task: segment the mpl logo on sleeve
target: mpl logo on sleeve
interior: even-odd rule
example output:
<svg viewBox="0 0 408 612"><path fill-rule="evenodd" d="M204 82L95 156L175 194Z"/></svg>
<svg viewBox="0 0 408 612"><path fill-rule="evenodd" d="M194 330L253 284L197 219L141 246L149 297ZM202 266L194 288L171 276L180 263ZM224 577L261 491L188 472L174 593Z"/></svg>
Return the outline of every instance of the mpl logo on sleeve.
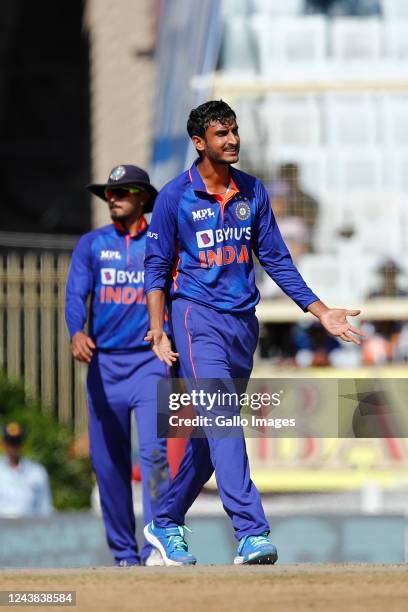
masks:
<svg viewBox="0 0 408 612"><path fill-rule="evenodd" d="M101 283L104 285L114 285L116 281L116 269L108 268L102 268L101 271Z"/></svg>
<svg viewBox="0 0 408 612"><path fill-rule="evenodd" d="M211 247L214 246L214 234L212 229L207 229L209 230L205 230L197 232L196 231L196 236L198 247L201 248Z"/></svg>
<svg viewBox="0 0 408 612"><path fill-rule="evenodd" d="M193 221L196 221L205 220L215 216L215 211L211 208L207 208L203 209L192 211L192 215Z"/></svg>

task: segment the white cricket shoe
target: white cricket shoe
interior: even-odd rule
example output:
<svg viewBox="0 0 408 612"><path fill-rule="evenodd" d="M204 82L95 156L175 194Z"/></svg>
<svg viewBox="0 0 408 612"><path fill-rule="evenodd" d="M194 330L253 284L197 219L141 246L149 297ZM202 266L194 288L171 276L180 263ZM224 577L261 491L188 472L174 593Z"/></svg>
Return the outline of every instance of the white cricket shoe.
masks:
<svg viewBox="0 0 408 612"><path fill-rule="evenodd" d="M163 566L165 565L159 550L153 548L149 555L146 559L145 562L145 566L149 567L158 566Z"/></svg>

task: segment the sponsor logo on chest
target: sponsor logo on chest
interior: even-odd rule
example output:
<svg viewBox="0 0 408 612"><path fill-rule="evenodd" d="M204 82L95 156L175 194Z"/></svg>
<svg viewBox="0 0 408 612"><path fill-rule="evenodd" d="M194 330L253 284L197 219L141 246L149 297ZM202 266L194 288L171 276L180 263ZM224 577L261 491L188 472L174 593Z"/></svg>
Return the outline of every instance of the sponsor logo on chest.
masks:
<svg viewBox="0 0 408 612"><path fill-rule="evenodd" d="M119 251L111 250L102 250L100 253L100 259L103 260L107 261L120 260L122 259L121 253Z"/></svg>
<svg viewBox="0 0 408 612"><path fill-rule="evenodd" d="M197 244L199 248L208 248L214 246L215 243L222 243L229 240L234 241L243 241L241 240L249 241L251 238L251 226L246 227L227 227L215 229L209 229L196 232Z"/></svg>
<svg viewBox="0 0 408 612"><path fill-rule="evenodd" d="M139 284L144 282L144 270L140 271L118 270L114 268L101 268L101 284L104 285Z"/></svg>
<svg viewBox="0 0 408 612"><path fill-rule="evenodd" d="M193 221L197 221L206 220L210 218L215 217L215 213L213 209L210 207L208 208L192 211L192 217Z"/></svg>
<svg viewBox="0 0 408 612"><path fill-rule="evenodd" d="M251 237L251 226L245 227L227 227L215 229L209 229L196 232L196 238L199 249L206 249L199 252L199 258L201 267L206 268L210 268L214 266L225 266L233 263L244 264L249 262L249 252L246 242L250 241ZM219 247L212 249L216 244L224 243L228 241L234 242L237 244Z"/></svg>

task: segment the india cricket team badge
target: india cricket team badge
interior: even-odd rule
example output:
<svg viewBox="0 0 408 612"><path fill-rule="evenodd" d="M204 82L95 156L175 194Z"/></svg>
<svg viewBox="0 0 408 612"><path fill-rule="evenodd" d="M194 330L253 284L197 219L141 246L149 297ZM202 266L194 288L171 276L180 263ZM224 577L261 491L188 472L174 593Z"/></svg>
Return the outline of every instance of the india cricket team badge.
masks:
<svg viewBox="0 0 408 612"><path fill-rule="evenodd" d="M126 169L122 166L116 166L112 171L109 178L110 180L117 181L121 179L125 174L126 173Z"/></svg>
<svg viewBox="0 0 408 612"><path fill-rule="evenodd" d="M247 220L250 216L251 212L249 204L245 201L240 201L236 204L235 209L235 213L238 219L242 221L243 221Z"/></svg>

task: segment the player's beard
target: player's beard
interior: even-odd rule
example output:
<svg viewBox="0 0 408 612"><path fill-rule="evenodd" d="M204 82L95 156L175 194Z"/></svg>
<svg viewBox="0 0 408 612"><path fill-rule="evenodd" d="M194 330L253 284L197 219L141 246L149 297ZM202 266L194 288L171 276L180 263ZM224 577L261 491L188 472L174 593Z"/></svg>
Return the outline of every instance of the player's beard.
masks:
<svg viewBox="0 0 408 612"><path fill-rule="evenodd" d="M117 209L114 209L110 210L110 216L113 222L114 221L118 221L123 222L124 220L125 222L128 217L128 215L121 210Z"/></svg>
<svg viewBox="0 0 408 612"><path fill-rule="evenodd" d="M216 151L210 147L207 142L205 151L207 158L213 163L230 165L239 162L239 156L240 146L238 145L235 150L236 155L236 159L231 160L223 158L225 151L220 152Z"/></svg>

